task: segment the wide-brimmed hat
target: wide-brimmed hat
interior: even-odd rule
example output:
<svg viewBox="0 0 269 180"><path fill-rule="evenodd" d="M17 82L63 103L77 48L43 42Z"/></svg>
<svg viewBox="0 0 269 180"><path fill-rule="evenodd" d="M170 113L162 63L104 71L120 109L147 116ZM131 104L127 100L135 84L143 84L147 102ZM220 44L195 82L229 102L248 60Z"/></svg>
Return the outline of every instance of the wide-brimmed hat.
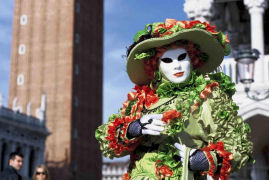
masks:
<svg viewBox="0 0 269 180"><path fill-rule="evenodd" d="M147 84L151 81L146 74L144 66L144 59L151 58L146 54L150 54L151 50L163 46L167 45L179 40L185 40L190 41L196 44L200 47L201 52L206 53L208 57L207 61L200 68L196 69L203 74L211 72L215 70L221 63L224 57L224 55L228 55L230 51L229 40L226 35L221 32L215 31L215 27L210 25L207 21L203 23L199 21L179 21L172 19L166 19L166 23L159 23L147 24L144 30L137 32L134 39L134 43L130 46L128 50L127 63L127 72L129 76L130 80L136 84L141 85Z"/></svg>

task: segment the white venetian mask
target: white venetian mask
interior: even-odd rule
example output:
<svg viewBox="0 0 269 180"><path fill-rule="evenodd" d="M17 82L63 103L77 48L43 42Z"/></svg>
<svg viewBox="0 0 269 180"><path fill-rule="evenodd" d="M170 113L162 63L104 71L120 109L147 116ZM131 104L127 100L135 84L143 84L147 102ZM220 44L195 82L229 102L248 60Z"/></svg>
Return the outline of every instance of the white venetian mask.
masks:
<svg viewBox="0 0 269 180"><path fill-rule="evenodd" d="M160 63L159 68L162 73L166 79L174 83L179 83L183 82L188 79L189 76L192 69L192 65L189 58L188 54L185 49L181 48L176 48L178 49L172 49L168 50L164 53L160 59Z"/></svg>

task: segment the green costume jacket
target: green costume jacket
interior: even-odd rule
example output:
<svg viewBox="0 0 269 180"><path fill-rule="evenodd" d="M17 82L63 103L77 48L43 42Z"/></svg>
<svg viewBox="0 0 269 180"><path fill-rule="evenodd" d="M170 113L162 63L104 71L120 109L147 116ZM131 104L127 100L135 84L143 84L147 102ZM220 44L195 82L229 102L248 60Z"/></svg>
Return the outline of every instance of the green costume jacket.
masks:
<svg viewBox="0 0 269 180"><path fill-rule="evenodd" d="M209 161L211 172L204 172L204 174L216 175L219 174L223 180L228 177L229 172L238 170L251 160L252 148L252 143L249 139L250 129L237 114L238 106L233 102L231 98L235 91L235 85L230 81L229 77L221 73L211 74L206 78L193 72L191 78L186 83L180 84L174 84L164 80L158 84L156 91L151 90L148 86L138 87L135 88L136 92L128 93L128 99L124 104L120 113L111 115L107 123L99 127L96 131L96 139L100 142L100 147L104 155L109 158L120 157L130 154L130 164L128 173L124 175L123 179L139 180L144 178L152 180L167 179L175 180L182 179L206 179L206 176L202 176L200 172L190 172L188 169L188 155L186 156L183 165L178 154L178 150L174 146L175 142L185 144L188 148L202 149ZM167 122L166 128L160 136L154 136L146 135L132 139L127 139L126 134L129 124L143 115L152 113L164 114L163 121Z"/></svg>

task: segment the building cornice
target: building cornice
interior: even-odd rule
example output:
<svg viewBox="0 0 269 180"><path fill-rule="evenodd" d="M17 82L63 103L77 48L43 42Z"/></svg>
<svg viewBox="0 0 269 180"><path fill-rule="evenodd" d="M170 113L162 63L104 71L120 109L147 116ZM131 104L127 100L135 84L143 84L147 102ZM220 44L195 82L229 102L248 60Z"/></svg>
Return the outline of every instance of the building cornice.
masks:
<svg viewBox="0 0 269 180"><path fill-rule="evenodd" d="M244 2L245 6L249 9L254 8L263 8L263 9L267 8L268 3L267 0L244 0Z"/></svg>
<svg viewBox="0 0 269 180"><path fill-rule="evenodd" d="M261 115L269 117L269 100L267 99L266 99L262 101L256 101L248 98L246 93L244 92L242 87L240 86L242 85L237 85L237 91L235 95L234 94L233 99L239 107L238 115L243 117L242 118L245 120L257 115ZM264 85L262 89L260 85L261 84L257 84L257 87L252 89L253 90L260 90L266 88ZM269 86L266 87L269 88ZM255 87L254 85L253 87Z"/></svg>
<svg viewBox="0 0 269 180"><path fill-rule="evenodd" d="M215 0L202 0L204 1L196 0L185 0L184 6L184 10L187 15L189 19L194 20L199 20L203 22L204 21L208 21L209 19L212 15L211 11L212 5L214 1Z"/></svg>

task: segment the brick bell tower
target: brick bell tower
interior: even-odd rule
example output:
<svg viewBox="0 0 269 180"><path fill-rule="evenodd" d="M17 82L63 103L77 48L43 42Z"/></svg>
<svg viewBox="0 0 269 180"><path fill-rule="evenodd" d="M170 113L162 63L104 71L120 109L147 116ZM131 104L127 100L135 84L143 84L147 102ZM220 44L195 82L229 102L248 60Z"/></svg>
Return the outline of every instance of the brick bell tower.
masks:
<svg viewBox="0 0 269 180"><path fill-rule="evenodd" d="M101 179L101 154L97 143L94 137L94 132L97 126L102 123L102 61L103 39L103 0L88 1L82 0L15 0L13 26L13 38L12 43L9 97L8 103L9 107L26 114L40 118L40 120L46 120L46 124L51 134L47 139L45 154L46 163L49 167L52 179Z"/></svg>

